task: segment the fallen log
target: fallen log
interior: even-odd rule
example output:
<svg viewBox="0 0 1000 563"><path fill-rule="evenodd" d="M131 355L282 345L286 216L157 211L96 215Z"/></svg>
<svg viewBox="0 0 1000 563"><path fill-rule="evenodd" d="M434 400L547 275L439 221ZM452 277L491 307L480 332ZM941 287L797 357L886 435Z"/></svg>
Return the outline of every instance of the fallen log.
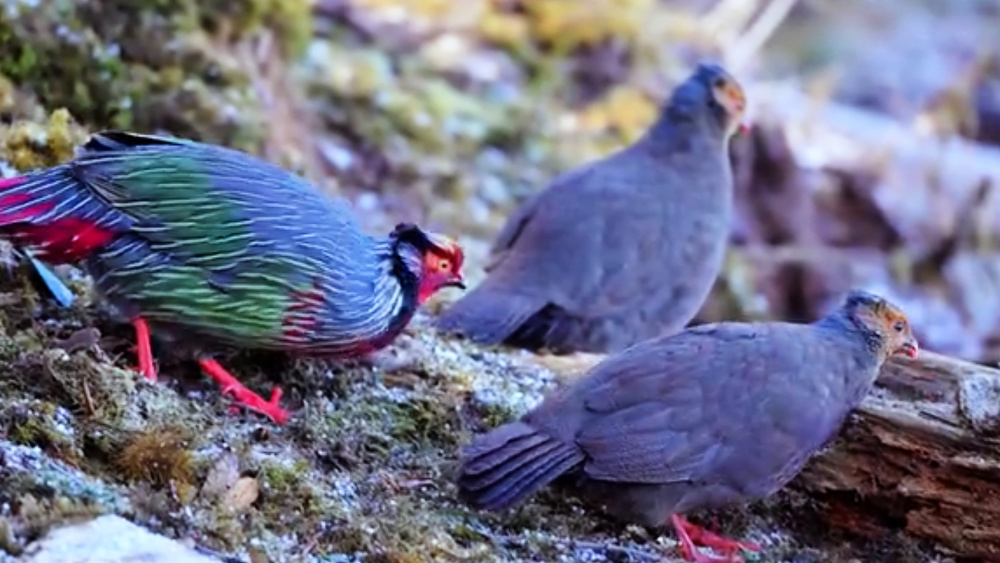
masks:
<svg viewBox="0 0 1000 563"><path fill-rule="evenodd" d="M944 552L957 557L1000 561L1000 370L936 354L924 352L919 360L893 360L883 371L875 390L867 397L835 442L812 461L794 483L824 505L830 524L870 538L901 528L912 537L933 542Z"/></svg>
<svg viewBox="0 0 1000 563"><path fill-rule="evenodd" d="M824 507L823 514L831 526L866 537L883 537L887 532L904 531L913 538L933 543L945 554L964 559L1000 561L1000 370L929 352L922 352L918 360L898 359L886 365L874 389L848 421L838 438L811 462L791 486L806 492ZM556 372L564 380L577 376L602 359L598 354L560 357L540 356L534 361Z"/></svg>

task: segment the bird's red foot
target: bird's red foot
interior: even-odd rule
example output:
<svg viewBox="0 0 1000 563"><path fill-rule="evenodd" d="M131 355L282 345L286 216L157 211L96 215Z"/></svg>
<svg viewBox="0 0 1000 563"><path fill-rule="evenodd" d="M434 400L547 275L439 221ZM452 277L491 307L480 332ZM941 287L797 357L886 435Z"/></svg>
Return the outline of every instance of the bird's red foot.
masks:
<svg viewBox="0 0 1000 563"><path fill-rule="evenodd" d="M137 370L145 377L152 382L157 382L157 374L152 353L149 328L146 322L141 318L135 318L132 323L134 327L136 335L138 360L139 366Z"/></svg>
<svg viewBox="0 0 1000 563"><path fill-rule="evenodd" d="M681 554L685 560L697 563L739 563L744 561L738 552L743 550L756 552L762 549L757 544L746 542L740 542L717 535L689 522L684 517L675 514L671 516L671 522L679 539ZM696 546L710 547L726 554L722 557L711 556L701 553Z"/></svg>
<svg viewBox="0 0 1000 563"><path fill-rule="evenodd" d="M215 359L203 359L198 362L204 372L220 384L222 393L232 395L236 402L248 409L266 416L279 425L285 424L289 416L288 412L281 408L279 404L282 394L280 387L276 387L272 390L271 399L266 401L257 394L248 389L226 370Z"/></svg>

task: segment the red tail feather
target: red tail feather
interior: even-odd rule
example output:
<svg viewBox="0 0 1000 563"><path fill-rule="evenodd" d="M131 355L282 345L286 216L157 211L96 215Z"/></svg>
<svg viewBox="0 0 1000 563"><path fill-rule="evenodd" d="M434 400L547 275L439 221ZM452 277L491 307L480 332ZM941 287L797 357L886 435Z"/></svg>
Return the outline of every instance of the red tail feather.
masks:
<svg viewBox="0 0 1000 563"><path fill-rule="evenodd" d="M39 217L50 212L56 204L52 201L40 201L34 204L30 203L36 196L29 191L9 193L3 192L21 185L28 179L24 177L14 177L0 180L0 235L9 239L16 244L28 247L34 250L38 257L53 263L74 262L84 258L98 248L107 244L113 238L113 233L90 222L72 217L53 218L43 223L35 223Z"/></svg>
<svg viewBox="0 0 1000 563"><path fill-rule="evenodd" d="M12 193L0 197L0 224L7 225L28 221L37 216L52 210L53 204L49 202L34 205L22 206L33 198L29 193ZM14 211L7 211L12 207L24 206Z"/></svg>
<svg viewBox="0 0 1000 563"><path fill-rule="evenodd" d="M74 262L87 257L97 249L107 244L113 238L113 233L88 222L73 218L64 218L46 225L35 225L23 223L0 227L0 231L18 244L34 249L38 257L52 263ZM0 222L5 219L0 210Z"/></svg>
<svg viewBox="0 0 1000 563"><path fill-rule="evenodd" d="M23 183L28 179L23 176L20 177L15 177L3 179L0 179L0 190L9 188L14 187Z"/></svg>

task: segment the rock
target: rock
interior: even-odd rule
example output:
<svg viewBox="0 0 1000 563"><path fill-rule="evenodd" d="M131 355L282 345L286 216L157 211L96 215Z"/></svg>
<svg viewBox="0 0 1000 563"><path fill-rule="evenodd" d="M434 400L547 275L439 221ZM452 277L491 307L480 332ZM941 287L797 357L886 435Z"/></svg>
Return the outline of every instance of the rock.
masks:
<svg viewBox="0 0 1000 563"><path fill-rule="evenodd" d="M26 563L77 563L84 561L91 563L120 563L131 562L156 563L219 563L214 559L203 555L177 541L157 535L118 516L106 515L86 522L70 525L52 530L46 536L30 545L18 561Z"/></svg>

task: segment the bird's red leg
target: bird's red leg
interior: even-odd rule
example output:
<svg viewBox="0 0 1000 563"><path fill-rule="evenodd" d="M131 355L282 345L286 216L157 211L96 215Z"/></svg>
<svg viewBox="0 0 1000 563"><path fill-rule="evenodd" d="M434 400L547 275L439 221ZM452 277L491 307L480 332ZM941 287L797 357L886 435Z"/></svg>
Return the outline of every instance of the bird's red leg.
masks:
<svg viewBox="0 0 1000 563"><path fill-rule="evenodd" d="M215 359L200 359L199 364L203 371L219 383L223 394L231 394L238 403L248 409L267 416L277 424L282 425L287 421L289 414L278 405L282 394L280 387L275 387L272 391L270 400L266 401L257 394L248 389L226 370Z"/></svg>
<svg viewBox="0 0 1000 563"><path fill-rule="evenodd" d="M680 542L682 555L686 560L698 563L740 563L742 559L737 552L741 550L754 551L760 551L760 547L753 543L736 541L717 535L691 523L682 516L675 514L671 516L671 521ZM698 551L696 546L711 547L727 554L723 557L718 557L706 555Z"/></svg>
<svg viewBox="0 0 1000 563"><path fill-rule="evenodd" d="M139 365L138 370L145 377L152 382L156 382L157 375L152 353L150 337L150 331L147 323L141 318L135 318L132 323L136 333L138 361Z"/></svg>

